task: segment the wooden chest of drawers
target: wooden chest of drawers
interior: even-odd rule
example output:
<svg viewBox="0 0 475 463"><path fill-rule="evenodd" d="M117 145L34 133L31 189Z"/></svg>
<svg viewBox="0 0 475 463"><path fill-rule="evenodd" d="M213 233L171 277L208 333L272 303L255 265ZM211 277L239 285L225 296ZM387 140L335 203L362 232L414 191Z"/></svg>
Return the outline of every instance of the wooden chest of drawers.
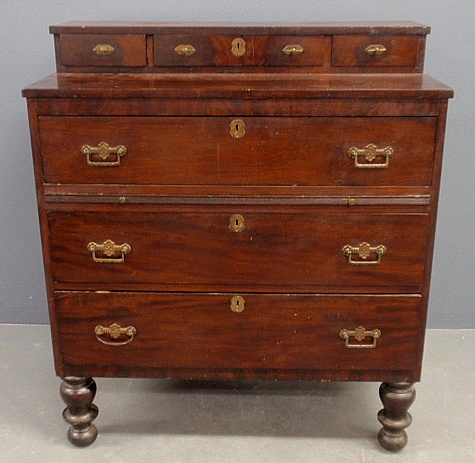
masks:
<svg viewBox="0 0 475 463"><path fill-rule="evenodd" d="M71 23L50 28L55 37L57 72L23 91L28 103L56 370L63 379L61 394L67 405L63 416L71 425L68 436L75 445L88 445L97 437L94 376L115 376L229 379L347 380L382 381L379 441L388 451L405 447L415 383L420 378L447 104L452 90L422 73L427 27L414 24L192 25L154 24Z"/></svg>

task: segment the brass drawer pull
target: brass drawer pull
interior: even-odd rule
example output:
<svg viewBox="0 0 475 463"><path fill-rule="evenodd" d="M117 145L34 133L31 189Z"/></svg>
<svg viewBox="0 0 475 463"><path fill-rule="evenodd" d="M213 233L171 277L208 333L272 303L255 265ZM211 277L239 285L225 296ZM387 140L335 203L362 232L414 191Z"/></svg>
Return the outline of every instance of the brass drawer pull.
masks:
<svg viewBox="0 0 475 463"><path fill-rule="evenodd" d="M122 346L128 344L133 341L134 337L137 332L136 327L130 326L123 328L118 323L113 323L108 327L104 327L100 325L96 326L94 330L97 339L102 343L106 345L113 346ZM115 341L107 341L101 337L107 335ZM123 341L117 341L120 337L127 336L130 338Z"/></svg>
<svg viewBox="0 0 475 463"><path fill-rule="evenodd" d="M301 45L297 44L290 44L286 46L282 49L282 51L283 53L289 56L295 55L299 55L303 53L304 49Z"/></svg>
<svg viewBox="0 0 475 463"><path fill-rule="evenodd" d="M244 39L240 38L236 38L232 41L231 46L231 51L233 55L237 57L241 57L245 55L246 51L246 43Z"/></svg>
<svg viewBox="0 0 475 463"><path fill-rule="evenodd" d="M106 240L103 244L99 244L94 242L90 242L87 246L88 251L92 254L93 261L99 263L123 263L125 259L125 255L131 252L131 246L126 243L120 245L116 245L112 240ZM98 252L108 257L99 257L95 254ZM120 257L111 257L119 254L120 254Z"/></svg>
<svg viewBox="0 0 475 463"><path fill-rule="evenodd" d="M121 161L121 157L127 153L127 148L122 145L111 147L107 142L100 142L97 147L92 147L88 145L84 145L81 149L81 153L86 156L88 166L101 167L115 167L120 165ZM97 157L101 160L93 160L94 157ZM113 160L110 160L111 156Z"/></svg>
<svg viewBox="0 0 475 463"><path fill-rule="evenodd" d="M348 155L350 158L354 158L355 162L355 168L361 168L372 169L378 168L380 169L389 167L389 158L394 154L394 150L392 147L388 146L384 148L379 148L375 145L371 143L366 146L365 148L361 149L354 147L349 148ZM372 163L378 156L386 158L384 163ZM358 156L363 156L366 162L362 163L358 162Z"/></svg>
<svg viewBox="0 0 475 463"><path fill-rule="evenodd" d="M244 137L245 133L246 133L244 120L240 119L234 119L230 124L230 134L232 138L239 139L243 137Z"/></svg>
<svg viewBox="0 0 475 463"><path fill-rule="evenodd" d="M183 56L192 56L196 51L196 50L192 45L186 44L181 44L176 47L175 48L174 50L178 55Z"/></svg>
<svg viewBox="0 0 475 463"><path fill-rule="evenodd" d="M245 307L245 299L241 296L234 296L231 300L231 310L236 313L240 313L244 311Z"/></svg>
<svg viewBox="0 0 475 463"><path fill-rule="evenodd" d="M238 214L235 214L230 217L229 223L230 221L229 228L230 230L237 233L242 232L245 228L245 221L242 215Z"/></svg>
<svg viewBox="0 0 475 463"><path fill-rule="evenodd" d="M107 44L98 44L93 48L93 52L97 55L102 56L110 55L116 50L111 45Z"/></svg>
<svg viewBox="0 0 475 463"><path fill-rule="evenodd" d="M386 248L384 245L380 245L373 247L369 244L364 242L359 245L360 246L354 247L350 245L345 245L342 250L343 254L348 257L348 263L352 265L379 265L381 262L381 256L386 253ZM376 260L367 260L372 254L376 254L377 258ZM351 258L355 254L359 255L360 260L355 260Z"/></svg>
<svg viewBox="0 0 475 463"><path fill-rule="evenodd" d="M380 56L384 54L387 50L385 46L381 44L372 44L365 48L365 51L368 55L373 56Z"/></svg>
<svg viewBox="0 0 475 463"><path fill-rule="evenodd" d="M381 331L378 329L368 331L363 327L359 325L354 331L343 329L339 332L339 337L345 340L345 344L346 348L351 349L371 349L376 348L377 339L381 336ZM371 344L363 343L361 342L368 337L373 338L373 342ZM358 343L350 343L349 340L353 336Z"/></svg>

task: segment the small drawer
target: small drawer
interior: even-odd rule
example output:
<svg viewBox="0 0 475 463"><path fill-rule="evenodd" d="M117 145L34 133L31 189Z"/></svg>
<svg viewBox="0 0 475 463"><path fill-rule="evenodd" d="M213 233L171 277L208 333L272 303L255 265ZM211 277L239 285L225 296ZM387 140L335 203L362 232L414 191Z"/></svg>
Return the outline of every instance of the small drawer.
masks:
<svg viewBox="0 0 475 463"><path fill-rule="evenodd" d="M304 211L296 207L286 212L277 212L270 207L262 207L257 211L251 207L222 207L219 212L211 207L195 207L195 212L167 211L148 212L112 210L108 212L48 212L53 277L56 282L99 284L154 284L178 288L201 287L206 286L214 291L242 286L265 288L298 288L301 292L309 288L340 288L344 286L354 291L386 290L391 292L404 289L419 290L422 283L425 265L425 250L428 228L428 214L376 213L351 212L347 207L338 208L322 207Z"/></svg>
<svg viewBox="0 0 475 463"><path fill-rule="evenodd" d="M425 38L418 36L376 35L367 36L363 35L342 35L333 37L332 50L332 66L338 67L417 67L421 61Z"/></svg>
<svg viewBox="0 0 475 463"><path fill-rule="evenodd" d="M421 321L421 298L417 296L334 296L314 295L170 293L126 293L56 292L55 299L60 357L64 363L66 374L101 376L128 374L132 372L180 377L184 370L194 371L193 375L205 375L209 378L224 371L240 376L252 377L252 371L259 371L260 377L287 371L289 378L298 371L326 372L327 377L341 378L346 375L373 374L379 381L381 374L389 375L393 372L410 372L416 368L418 356L418 337ZM237 297L242 302L240 311L233 310L233 302Z"/></svg>
<svg viewBox="0 0 475 463"><path fill-rule="evenodd" d="M324 36L270 36L266 48L266 66L322 66L324 59Z"/></svg>
<svg viewBox="0 0 475 463"><path fill-rule="evenodd" d="M323 65L324 45L324 36L270 36L186 35L159 35L154 38L155 66L202 67L254 66L319 66Z"/></svg>
<svg viewBox="0 0 475 463"><path fill-rule="evenodd" d="M245 185L426 186L432 184L432 176L436 118L393 117L138 117L39 117L39 123L45 183L98 184L220 185L224 186Z"/></svg>
<svg viewBox="0 0 475 463"><path fill-rule="evenodd" d="M59 39L59 60L60 64L65 66L128 67L141 67L146 66L147 62L146 55L146 44L145 35L131 34L62 34Z"/></svg>

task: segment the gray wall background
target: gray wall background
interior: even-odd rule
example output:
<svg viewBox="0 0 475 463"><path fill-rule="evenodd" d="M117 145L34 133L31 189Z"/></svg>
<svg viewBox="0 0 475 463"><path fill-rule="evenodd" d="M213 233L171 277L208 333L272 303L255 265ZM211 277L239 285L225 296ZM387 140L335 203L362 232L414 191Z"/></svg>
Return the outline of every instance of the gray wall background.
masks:
<svg viewBox="0 0 475 463"><path fill-rule="evenodd" d="M425 72L453 87L457 97L450 103L430 305L429 326L435 328L475 328L475 283L472 276L475 257L474 219L475 184L473 180L475 169L474 93L475 89L475 27L475 2L471 0L365 0L277 0L269 1L247 0L80 0L2 0L0 4L0 290L0 323L48 323L42 264L26 109L25 103L20 94L23 87L54 71L53 41L47 26L75 19L93 20L206 21L327 21L358 20L410 20L432 25L432 32L428 38Z"/></svg>

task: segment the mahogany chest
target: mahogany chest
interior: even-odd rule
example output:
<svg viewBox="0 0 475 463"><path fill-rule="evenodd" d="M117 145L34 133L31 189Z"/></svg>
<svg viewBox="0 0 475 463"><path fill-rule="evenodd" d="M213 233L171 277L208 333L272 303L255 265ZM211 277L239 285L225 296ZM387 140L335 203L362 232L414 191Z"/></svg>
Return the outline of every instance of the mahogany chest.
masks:
<svg viewBox="0 0 475 463"><path fill-rule="evenodd" d="M405 447L415 383L420 380L447 104L453 91L423 73L425 40L430 28L414 23L205 24L75 22L53 27L58 72L23 90L28 104L56 372L63 380L61 390L72 444L90 445L97 436L94 376L158 377L207 379L349 380L382 382L379 443L389 451Z"/></svg>

